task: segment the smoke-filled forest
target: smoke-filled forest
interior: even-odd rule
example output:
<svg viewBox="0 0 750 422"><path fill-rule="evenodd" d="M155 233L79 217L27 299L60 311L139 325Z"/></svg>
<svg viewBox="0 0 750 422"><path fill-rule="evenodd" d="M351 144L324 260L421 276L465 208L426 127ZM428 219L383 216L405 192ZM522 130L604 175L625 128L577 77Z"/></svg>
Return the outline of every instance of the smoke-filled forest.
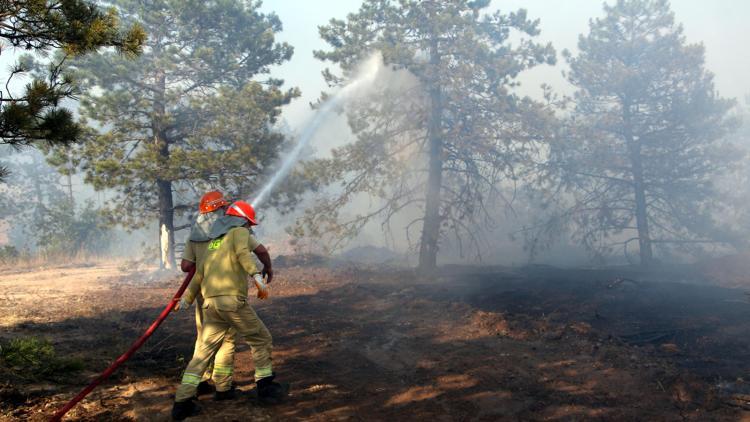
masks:
<svg viewBox="0 0 750 422"><path fill-rule="evenodd" d="M750 419L750 187L750 56L744 43L749 5L743 1L647 0L329 0L311 2L230 0L0 0L0 145L0 421L321 420L575 421L586 420L730 421Z"/></svg>

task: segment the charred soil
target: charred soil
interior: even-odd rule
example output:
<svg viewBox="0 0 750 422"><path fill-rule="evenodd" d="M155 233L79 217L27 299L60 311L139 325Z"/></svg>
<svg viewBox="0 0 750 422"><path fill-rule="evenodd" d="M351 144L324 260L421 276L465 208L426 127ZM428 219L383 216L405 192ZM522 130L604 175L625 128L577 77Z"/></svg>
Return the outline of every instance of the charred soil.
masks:
<svg viewBox="0 0 750 422"><path fill-rule="evenodd" d="M234 379L245 397L231 402L212 402L209 396L201 397L203 415L190 420L487 420L741 420L748 417L750 361L750 303L742 286L722 287L696 271L667 271L647 274L632 270L563 270L549 267L505 268L446 268L439 277L421 278L408 271L371 271L363 267L278 267L270 301L252 303L274 336L275 365L279 378L292 383L292 394L286 404L270 409L252 403L252 360L248 346L239 346ZM48 339L59 355L84 361L86 370L53 379L27 377L10 367L0 373L0 420L45 420L124 350L150 324L180 283L180 274L133 272L113 265L0 275L0 342L27 337ZM69 420L168 420L172 396L191 351L195 335L192 311L173 314L135 357L69 414Z"/></svg>

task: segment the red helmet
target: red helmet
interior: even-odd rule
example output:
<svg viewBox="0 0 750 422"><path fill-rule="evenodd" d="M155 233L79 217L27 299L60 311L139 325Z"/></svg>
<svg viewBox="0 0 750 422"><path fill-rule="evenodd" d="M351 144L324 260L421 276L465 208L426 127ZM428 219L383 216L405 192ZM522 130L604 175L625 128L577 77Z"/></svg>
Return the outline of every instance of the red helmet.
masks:
<svg viewBox="0 0 750 422"><path fill-rule="evenodd" d="M200 202L199 209L200 213L204 214L215 211L221 207L228 205L228 202L224 199L223 194L219 191L211 191L203 195Z"/></svg>
<svg viewBox="0 0 750 422"><path fill-rule="evenodd" d="M244 201L236 201L231 205L226 212L226 215L230 215L245 218L249 221L251 225L257 225L255 218L255 211L253 206Z"/></svg>

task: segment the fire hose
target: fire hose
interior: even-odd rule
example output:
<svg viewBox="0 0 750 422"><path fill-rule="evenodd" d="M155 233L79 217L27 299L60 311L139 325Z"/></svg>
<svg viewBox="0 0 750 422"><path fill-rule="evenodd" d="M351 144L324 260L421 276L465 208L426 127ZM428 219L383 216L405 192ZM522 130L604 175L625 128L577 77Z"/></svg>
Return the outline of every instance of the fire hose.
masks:
<svg viewBox="0 0 750 422"><path fill-rule="evenodd" d="M161 313L141 337L136 340L127 351L118 358L103 372L87 386L61 408L50 418L50 422L58 422L62 420L63 416L91 392L95 388L104 381L136 352L148 339L157 329L175 307L189 284L195 272L195 268L186 275L182 284L174 296Z"/></svg>

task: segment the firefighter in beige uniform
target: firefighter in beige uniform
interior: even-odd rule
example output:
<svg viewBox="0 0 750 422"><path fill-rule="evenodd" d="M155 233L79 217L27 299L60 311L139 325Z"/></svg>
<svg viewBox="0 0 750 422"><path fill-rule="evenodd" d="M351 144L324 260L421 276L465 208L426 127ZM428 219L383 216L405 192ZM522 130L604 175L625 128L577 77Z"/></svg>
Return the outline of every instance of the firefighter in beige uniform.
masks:
<svg viewBox="0 0 750 422"><path fill-rule="evenodd" d="M177 389L172 415L174 419L180 420L198 413L201 409L194 401L198 385L211 359L217 352L230 329L234 329L239 337L247 341L252 349L258 397L261 403L274 404L281 402L288 392L288 385L274 382L275 375L272 366L272 339L268 330L247 301L248 277L259 273L250 252L261 246L252 236L249 227L255 224L255 212L251 205L238 200L230 206L225 215L212 225L211 238L205 259L199 266L193 279L181 300L180 308L188 307L195 299L199 292L204 297L203 312L204 324L200 341ZM268 258L264 270L269 284L273 277ZM268 292L259 288L258 295L263 298ZM265 287L259 279L260 286Z"/></svg>
<svg viewBox="0 0 750 422"><path fill-rule="evenodd" d="M204 261L209 242L211 226L224 214L226 209L229 204L220 191L211 191L202 196L199 206L199 215L191 229L190 234L185 246L181 264L182 272L188 272ZM224 400L233 398L232 389L232 379L234 355L235 351L234 331L230 330L225 337L214 359L212 359L203 375L196 394L206 394L211 392L212 388L207 381L212 379L216 389L214 400ZM195 314L197 335L194 351L199 349L202 335L203 323L202 309L203 301L202 295L198 294L195 299L197 304Z"/></svg>

